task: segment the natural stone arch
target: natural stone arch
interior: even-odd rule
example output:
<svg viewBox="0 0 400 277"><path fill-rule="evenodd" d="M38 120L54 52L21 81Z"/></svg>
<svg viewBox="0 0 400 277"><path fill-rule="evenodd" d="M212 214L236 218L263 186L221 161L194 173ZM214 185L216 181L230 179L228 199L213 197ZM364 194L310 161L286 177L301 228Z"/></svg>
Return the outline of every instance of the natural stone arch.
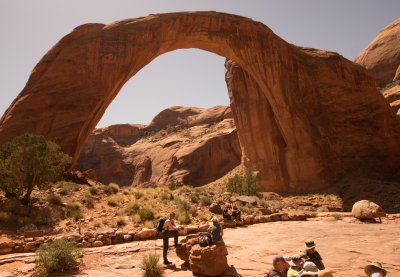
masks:
<svg viewBox="0 0 400 277"><path fill-rule="evenodd" d="M27 132L42 134L58 143L76 160L85 141L123 85L142 68L158 56L170 51L185 48L197 48L215 53L233 61L238 66L228 68L227 80L246 164L251 165L260 172L260 182L264 190L289 191L306 191L318 189L340 177L348 170L356 169L363 173L376 173L380 175L392 175L397 169L396 163L399 146L396 121L364 70L336 54L312 49L302 49L286 43L263 24L238 16L213 12L163 14L119 21L109 25L97 24L82 25L66 36L46 54L33 71L26 86L6 112L0 122L0 144L20 133ZM372 143L359 140L370 134L376 135ZM267 133L264 129L266 117L271 125ZM258 106L253 110L248 107L254 99ZM272 162L265 161L270 154ZM360 126L360 121L369 126Z"/></svg>

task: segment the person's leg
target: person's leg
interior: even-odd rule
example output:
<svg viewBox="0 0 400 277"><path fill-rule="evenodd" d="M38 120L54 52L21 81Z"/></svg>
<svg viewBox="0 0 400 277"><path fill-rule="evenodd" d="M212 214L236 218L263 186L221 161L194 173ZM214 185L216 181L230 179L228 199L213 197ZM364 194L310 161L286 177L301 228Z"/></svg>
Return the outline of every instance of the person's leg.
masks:
<svg viewBox="0 0 400 277"><path fill-rule="evenodd" d="M178 230L174 230L173 232L174 240L174 245L177 246L178 246L178 242L179 232Z"/></svg>
<svg viewBox="0 0 400 277"><path fill-rule="evenodd" d="M164 263L167 263L168 262L167 255L169 244L169 238L167 237L163 237L163 259Z"/></svg>

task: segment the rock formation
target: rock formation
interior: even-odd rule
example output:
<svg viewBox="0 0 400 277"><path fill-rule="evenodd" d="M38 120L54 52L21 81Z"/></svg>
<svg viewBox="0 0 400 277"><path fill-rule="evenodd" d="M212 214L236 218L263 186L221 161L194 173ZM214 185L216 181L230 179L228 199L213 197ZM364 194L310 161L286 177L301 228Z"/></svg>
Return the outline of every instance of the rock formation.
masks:
<svg viewBox="0 0 400 277"><path fill-rule="evenodd" d="M375 87L375 83L365 69L334 53L313 49L297 47L284 41L263 24L244 17L214 12L183 12L156 15L119 21L108 25L100 24L88 24L78 27L59 41L42 59L34 69L25 87L0 120L0 144L24 132L41 134L61 145L63 150L73 156L73 162L77 160L86 141L109 105L124 84L142 68L160 55L174 50L186 48L197 48L223 56L233 62L228 62L227 82L232 99L232 108L243 153L243 162L259 172L258 177L263 190L270 191L312 191L326 186L349 174L359 174L369 177L392 177L399 173L400 155L399 122Z"/></svg>
<svg viewBox="0 0 400 277"><path fill-rule="evenodd" d="M385 217L386 215L385 211L377 204L371 201L367 200L361 200L353 204L352 210L352 214L355 218L360 219L372 219L380 217Z"/></svg>
<svg viewBox="0 0 400 277"><path fill-rule="evenodd" d="M383 95L386 99L390 105L394 113L396 113L397 116L400 116L400 85L395 85L395 86L384 91L383 90Z"/></svg>
<svg viewBox="0 0 400 277"><path fill-rule="evenodd" d="M399 78L400 72L400 19L398 19L393 22L381 30L378 34L368 46L356 57L355 62L367 68L373 77L377 82L378 86L382 87L394 80Z"/></svg>
<svg viewBox="0 0 400 277"><path fill-rule="evenodd" d="M83 149L76 165L81 171L91 168L97 172L99 180L104 183L114 182L124 185L136 185L146 182L154 182L160 184L164 184L171 180L177 181L196 186L205 184L222 176L240 164L241 158L240 146L231 112L229 107L218 106L209 109L178 107L171 107L158 114L148 126L132 125L116 125L95 130Z"/></svg>

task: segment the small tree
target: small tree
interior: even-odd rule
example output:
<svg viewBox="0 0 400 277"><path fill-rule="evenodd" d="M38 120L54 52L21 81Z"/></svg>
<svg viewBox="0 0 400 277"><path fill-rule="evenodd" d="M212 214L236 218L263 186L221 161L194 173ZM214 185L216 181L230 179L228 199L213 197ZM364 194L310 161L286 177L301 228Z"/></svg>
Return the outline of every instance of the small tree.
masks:
<svg viewBox="0 0 400 277"><path fill-rule="evenodd" d="M227 191L232 193L236 193L242 195L252 195L257 196L259 193L259 189L256 178L251 168L247 168L245 173L242 175L236 174L232 177L229 178L226 184Z"/></svg>
<svg viewBox="0 0 400 277"><path fill-rule="evenodd" d="M11 198L22 198L21 201L26 206L29 202L31 193L36 186L39 189L47 188L50 183L59 179L64 172L66 168L71 162L71 157L61 151L60 147L55 143L47 140L42 136L31 134L23 134L4 144L0 150L0 189L5 192L6 197Z"/></svg>

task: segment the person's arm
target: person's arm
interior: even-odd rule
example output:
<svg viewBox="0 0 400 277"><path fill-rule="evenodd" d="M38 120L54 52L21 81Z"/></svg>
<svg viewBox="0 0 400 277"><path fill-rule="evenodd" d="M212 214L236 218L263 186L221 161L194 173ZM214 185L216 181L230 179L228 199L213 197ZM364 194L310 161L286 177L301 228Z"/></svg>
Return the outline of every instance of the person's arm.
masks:
<svg viewBox="0 0 400 277"><path fill-rule="evenodd" d="M174 228L171 221L169 219L167 220L166 220L164 224L163 229L166 230L170 231L174 229Z"/></svg>

